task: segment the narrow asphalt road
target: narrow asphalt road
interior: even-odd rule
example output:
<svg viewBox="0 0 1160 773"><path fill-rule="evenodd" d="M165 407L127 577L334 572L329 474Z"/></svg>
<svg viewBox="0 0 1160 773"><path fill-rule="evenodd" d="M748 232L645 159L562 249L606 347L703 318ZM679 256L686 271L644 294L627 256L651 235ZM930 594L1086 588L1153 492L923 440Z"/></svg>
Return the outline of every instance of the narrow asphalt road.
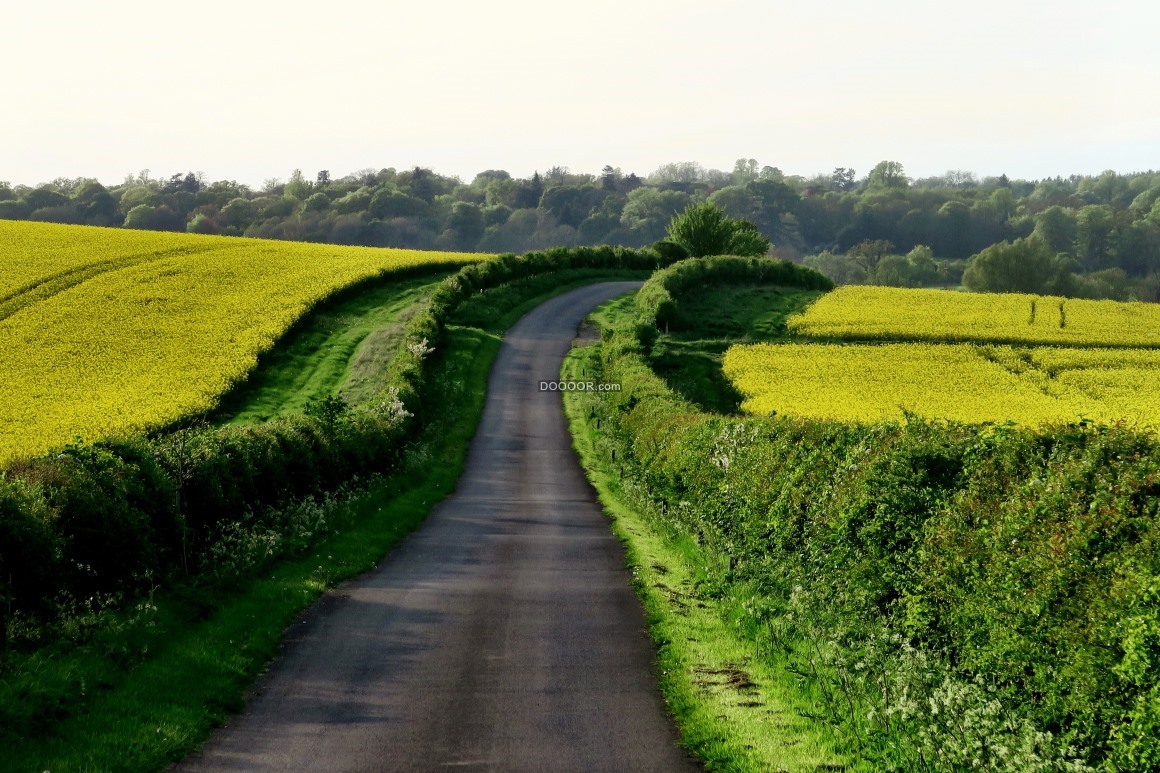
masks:
<svg viewBox="0 0 1160 773"><path fill-rule="evenodd" d="M368 771L476 770L499 771L680 771L701 769L680 747L656 685L653 645L647 636L642 608L631 587L622 545L615 539L575 456L557 392L540 392L540 381L555 381L580 320L599 303L633 289L640 283L618 282L588 286L549 300L525 316L508 333L492 371L485 411L456 492L433 510L427 522L369 574L330 593L290 632L283 652L261 683L249 708L176 769L186 771L255 770Z"/></svg>

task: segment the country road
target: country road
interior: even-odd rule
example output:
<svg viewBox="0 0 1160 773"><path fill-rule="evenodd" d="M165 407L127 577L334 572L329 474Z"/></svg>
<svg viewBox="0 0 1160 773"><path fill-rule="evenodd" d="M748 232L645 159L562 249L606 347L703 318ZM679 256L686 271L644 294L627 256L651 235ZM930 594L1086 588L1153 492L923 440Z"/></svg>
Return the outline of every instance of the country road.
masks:
<svg viewBox="0 0 1160 773"><path fill-rule="evenodd" d="M508 333L491 373L485 410L456 492L434 509L428 520L370 573L327 594L288 635L283 652L260 682L247 711L216 732L204 748L175 768L182 771L261 770L362 771L481 770L492 771L680 771L701 769L681 748L655 683L654 649L618 543L575 456L557 392L540 392L540 381L556 380L580 320L599 303L633 289L640 283L614 282L588 286L548 300L520 320Z"/></svg>

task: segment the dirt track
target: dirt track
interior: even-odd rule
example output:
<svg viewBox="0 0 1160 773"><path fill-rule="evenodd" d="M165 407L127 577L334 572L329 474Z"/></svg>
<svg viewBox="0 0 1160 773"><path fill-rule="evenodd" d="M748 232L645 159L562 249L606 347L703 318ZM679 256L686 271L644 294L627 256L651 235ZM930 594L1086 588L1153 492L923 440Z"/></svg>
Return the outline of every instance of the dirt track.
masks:
<svg viewBox="0 0 1160 773"><path fill-rule="evenodd" d="M579 321L595 306L640 284L621 282L584 287L541 304L510 330L492 371L484 414L455 494L435 508L427 522L369 574L327 595L288 636L286 646L245 713L217 732L203 750L177 768L190 771L247 770L378 771L387 770L594 771L675 771L700 769L678 746L675 728L665 714L654 676L654 653L619 543L613 536L573 452L558 392L540 392L540 381L556 380Z"/></svg>

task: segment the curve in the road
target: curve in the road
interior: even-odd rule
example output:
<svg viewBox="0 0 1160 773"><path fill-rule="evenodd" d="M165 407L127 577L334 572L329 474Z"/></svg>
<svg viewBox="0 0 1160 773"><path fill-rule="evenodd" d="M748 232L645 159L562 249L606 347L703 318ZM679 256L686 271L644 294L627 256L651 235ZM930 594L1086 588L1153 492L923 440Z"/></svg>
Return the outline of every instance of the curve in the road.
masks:
<svg viewBox="0 0 1160 773"><path fill-rule="evenodd" d="M680 771L700 768L681 748L656 686L654 652L619 541L614 537L574 453L557 392L540 392L540 381L555 381L581 319L599 303L633 289L640 283L618 282L587 286L547 301L520 320L508 333L490 375L487 403L456 491L373 572L328 594L290 633L283 651L245 713L217 732L202 750L178 767L188 771L251 770L372 771L467 770L518 771Z"/></svg>

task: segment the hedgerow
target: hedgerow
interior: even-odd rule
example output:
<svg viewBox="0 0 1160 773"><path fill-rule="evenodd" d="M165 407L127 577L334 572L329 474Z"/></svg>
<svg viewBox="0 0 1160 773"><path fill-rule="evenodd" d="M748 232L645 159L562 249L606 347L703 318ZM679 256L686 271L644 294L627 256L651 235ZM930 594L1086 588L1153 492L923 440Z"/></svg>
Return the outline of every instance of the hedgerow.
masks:
<svg viewBox="0 0 1160 773"><path fill-rule="evenodd" d="M27 631L68 609L96 598L124 600L174 582L195 582L215 576L213 545L220 546L223 536L294 501L337 490L349 482L395 469L408 441L422 426L422 405L429 388L434 354L445 342L446 323L460 305L478 293L531 276L575 268L652 270L666 263L655 251L608 248L560 249L517 256L510 254L467 266L441 283L424 309L411 318L380 394L361 406L315 405L304 415L248 426L177 426L160 433L70 444L48 455L11 464L0 476L0 655L14 626Z"/></svg>
<svg viewBox="0 0 1160 773"><path fill-rule="evenodd" d="M716 596L726 588L749 599L739 623L760 647L820 686L827 703L819 711L844 727L861 754L886 770L1154 770L1160 757L1160 603L1160 444L1155 436L1123 425L1060 424L1037 432L1006 425L971 425L919 419L864 425L783 417L730 417L703 412L677 395L651 370L637 330L627 325L604 335L601 378L622 385L597 401L625 474L652 504L649 509L700 544L704 574L699 592ZM665 308L646 297L645 308Z"/></svg>
<svg viewBox="0 0 1160 773"><path fill-rule="evenodd" d="M679 329L693 321L682 318L677 298L689 289L708 284L740 284L745 283L782 286L816 290L831 290L834 286L830 280L816 270L777 259L728 256L683 259L654 274L635 296L639 322L665 328Z"/></svg>

